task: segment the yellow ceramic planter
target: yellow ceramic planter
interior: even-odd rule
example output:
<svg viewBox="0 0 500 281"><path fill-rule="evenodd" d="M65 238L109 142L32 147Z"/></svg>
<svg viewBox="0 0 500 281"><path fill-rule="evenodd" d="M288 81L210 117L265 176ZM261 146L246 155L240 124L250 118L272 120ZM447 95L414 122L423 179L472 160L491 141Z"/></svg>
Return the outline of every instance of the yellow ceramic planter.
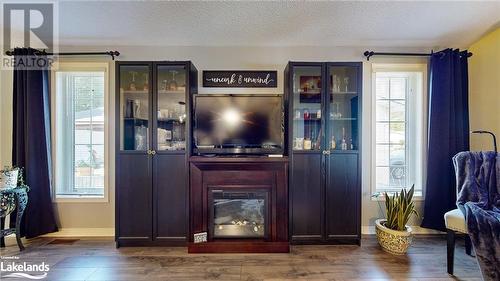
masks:
<svg viewBox="0 0 500 281"><path fill-rule="evenodd" d="M384 226L386 219L379 219L375 221L376 227L376 233L377 239L382 248L386 251L393 254L399 255L403 255L406 253L412 242L412 230L410 226L406 226L406 231L398 231L390 229Z"/></svg>

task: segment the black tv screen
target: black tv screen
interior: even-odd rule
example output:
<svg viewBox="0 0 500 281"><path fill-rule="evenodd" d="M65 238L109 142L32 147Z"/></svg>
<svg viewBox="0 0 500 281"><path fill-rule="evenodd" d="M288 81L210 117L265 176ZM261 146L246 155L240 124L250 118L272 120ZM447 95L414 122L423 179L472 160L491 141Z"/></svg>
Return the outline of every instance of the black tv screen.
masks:
<svg viewBox="0 0 500 281"><path fill-rule="evenodd" d="M195 149L199 153L283 153L283 118L282 95L208 95L195 95L194 126Z"/></svg>

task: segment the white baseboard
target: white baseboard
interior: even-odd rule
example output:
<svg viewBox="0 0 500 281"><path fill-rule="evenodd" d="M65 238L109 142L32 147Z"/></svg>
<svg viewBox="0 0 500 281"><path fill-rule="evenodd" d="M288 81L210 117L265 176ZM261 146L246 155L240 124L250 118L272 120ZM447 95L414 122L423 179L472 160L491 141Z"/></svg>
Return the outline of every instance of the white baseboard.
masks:
<svg viewBox="0 0 500 281"><path fill-rule="evenodd" d="M444 234L444 232L438 231L431 229L423 228L419 226L411 226L412 230L412 233L417 235L440 234ZM375 226L362 226L362 234L366 234L371 235L375 234Z"/></svg>
<svg viewBox="0 0 500 281"><path fill-rule="evenodd" d="M49 237L53 238L58 237L114 237L115 233L115 228L60 228L58 232L51 233L43 235L42 237Z"/></svg>
<svg viewBox="0 0 500 281"><path fill-rule="evenodd" d="M42 237L50 237L52 238L61 237L114 237L115 233L115 228L60 228L58 232L51 233L43 235ZM418 235L433 234L443 234L444 232L434 230L420 227L421 226L412 226L413 233ZM362 226L362 234L367 235L375 235L375 226Z"/></svg>

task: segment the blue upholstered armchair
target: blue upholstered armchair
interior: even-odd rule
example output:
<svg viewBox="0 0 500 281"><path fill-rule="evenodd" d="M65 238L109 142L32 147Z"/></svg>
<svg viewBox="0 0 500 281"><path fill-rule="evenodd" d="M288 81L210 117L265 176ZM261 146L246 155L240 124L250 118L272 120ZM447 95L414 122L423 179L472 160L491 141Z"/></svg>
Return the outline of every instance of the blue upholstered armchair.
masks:
<svg viewBox="0 0 500 281"><path fill-rule="evenodd" d="M448 238L448 273L453 274L454 237L456 232L467 234L466 239L466 251L469 255L473 244L482 273L485 280L500 280L500 157L496 151L478 152L467 152L459 153L452 158L456 173L457 191L457 209L450 211L444 215Z"/></svg>

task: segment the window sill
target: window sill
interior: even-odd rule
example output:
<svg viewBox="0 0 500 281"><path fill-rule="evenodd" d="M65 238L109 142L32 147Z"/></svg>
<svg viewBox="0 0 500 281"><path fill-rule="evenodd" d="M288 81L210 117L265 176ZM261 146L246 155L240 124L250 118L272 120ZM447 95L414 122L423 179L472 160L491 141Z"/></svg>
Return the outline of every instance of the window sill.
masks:
<svg viewBox="0 0 500 281"><path fill-rule="evenodd" d="M422 196L414 196L413 200L411 201L418 202L422 202L426 199ZM371 201L384 201L384 202L386 201L384 196L379 196L381 197L371 197Z"/></svg>
<svg viewBox="0 0 500 281"><path fill-rule="evenodd" d="M53 201L53 203L109 203L109 201L107 197L103 196L104 197L96 196L81 196L77 195L73 196L70 195L66 196L56 197Z"/></svg>

